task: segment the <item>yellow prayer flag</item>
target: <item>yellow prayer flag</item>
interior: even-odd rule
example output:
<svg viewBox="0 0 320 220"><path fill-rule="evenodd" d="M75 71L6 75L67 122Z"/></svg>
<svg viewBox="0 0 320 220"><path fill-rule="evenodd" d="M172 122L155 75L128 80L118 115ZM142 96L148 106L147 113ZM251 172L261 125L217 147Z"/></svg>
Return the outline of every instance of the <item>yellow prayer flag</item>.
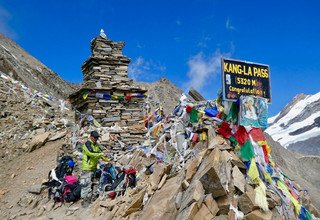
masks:
<svg viewBox="0 0 320 220"><path fill-rule="evenodd" d="M88 94L83 94L82 96L84 100L86 100L88 96Z"/></svg>
<svg viewBox="0 0 320 220"><path fill-rule="evenodd" d="M259 174L258 169L256 165L255 159L253 158L252 157L249 169L247 173L247 175L252 179L250 180L255 181L258 177L259 179Z"/></svg>

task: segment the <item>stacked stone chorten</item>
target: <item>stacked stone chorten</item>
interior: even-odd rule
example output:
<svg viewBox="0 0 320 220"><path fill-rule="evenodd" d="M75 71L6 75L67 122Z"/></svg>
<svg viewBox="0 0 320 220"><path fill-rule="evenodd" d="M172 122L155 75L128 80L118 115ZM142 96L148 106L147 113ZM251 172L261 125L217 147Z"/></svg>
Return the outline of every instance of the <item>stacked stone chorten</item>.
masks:
<svg viewBox="0 0 320 220"><path fill-rule="evenodd" d="M91 41L91 48L92 54L82 65L83 78L84 82L82 88L70 96L70 101L77 113L76 121L86 118L84 125L93 123L97 126L106 127L110 127L114 126L121 127L123 131L117 134L124 143L131 145L141 143L144 135L146 131L143 125L143 108L146 96L146 90L132 86L133 82L128 76L128 66L131 60L122 54L122 49L125 44L124 42L115 42L107 38L102 29L100 35Z"/></svg>

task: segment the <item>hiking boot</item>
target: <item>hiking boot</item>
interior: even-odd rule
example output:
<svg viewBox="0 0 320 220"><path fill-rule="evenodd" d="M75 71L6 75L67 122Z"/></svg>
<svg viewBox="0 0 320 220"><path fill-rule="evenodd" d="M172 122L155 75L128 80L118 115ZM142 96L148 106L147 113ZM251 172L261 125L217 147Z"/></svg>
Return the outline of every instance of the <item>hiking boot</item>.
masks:
<svg viewBox="0 0 320 220"><path fill-rule="evenodd" d="M87 208L90 204L90 202L88 198L84 198L86 199L82 199L81 204L81 205L83 208Z"/></svg>
<svg viewBox="0 0 320 220"><path fill-rule="evenodd" d="M91 202L92 204L95 200L96 202L96 200L99 196L99 194L97 193L93 195L92 194Z"/></svg>

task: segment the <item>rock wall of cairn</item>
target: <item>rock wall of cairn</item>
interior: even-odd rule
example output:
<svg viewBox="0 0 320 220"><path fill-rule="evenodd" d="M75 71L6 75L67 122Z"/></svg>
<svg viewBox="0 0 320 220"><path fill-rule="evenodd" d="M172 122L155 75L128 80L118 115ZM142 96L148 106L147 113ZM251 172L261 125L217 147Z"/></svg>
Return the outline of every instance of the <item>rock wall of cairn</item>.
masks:
<svg viewBox="0 0 320 220"><path fill-rule="evenodd" d="M91 87L106 88L108 89L113 88L124 87L128 87L132 85L132 80L128 78L128 66L131 60L122 54L122 49L125 44L124 42L114 42L108 39L99 36L92 40L91 45L91 49L92 53L89 59L85 61L82 66L83 78L86 86Z"/></svg>

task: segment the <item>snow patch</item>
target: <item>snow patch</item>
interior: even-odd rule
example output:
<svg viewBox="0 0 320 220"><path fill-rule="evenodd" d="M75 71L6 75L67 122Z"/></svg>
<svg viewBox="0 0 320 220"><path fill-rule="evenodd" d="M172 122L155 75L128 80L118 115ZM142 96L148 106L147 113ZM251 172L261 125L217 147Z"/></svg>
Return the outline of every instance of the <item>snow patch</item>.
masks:
<svg viewBox="0 0 320 220"><path fill-rule="evenodd" d="M268 124L270 124L274 123L275 119L281 114L279 112L278 114L269 118L268 119Z"/></svg>
<svg viewBox="0 0 320 220"><path fill-rule="evenodd" d="M14 59L18 61L17 57L15 55L11 54Z"/></svg>
<svg viewBox="0 0 320 220"><path fill-rule="evenodd" d="M1 45L0 46L2 47L8 52L10 52L5 46Z"/></svg>

